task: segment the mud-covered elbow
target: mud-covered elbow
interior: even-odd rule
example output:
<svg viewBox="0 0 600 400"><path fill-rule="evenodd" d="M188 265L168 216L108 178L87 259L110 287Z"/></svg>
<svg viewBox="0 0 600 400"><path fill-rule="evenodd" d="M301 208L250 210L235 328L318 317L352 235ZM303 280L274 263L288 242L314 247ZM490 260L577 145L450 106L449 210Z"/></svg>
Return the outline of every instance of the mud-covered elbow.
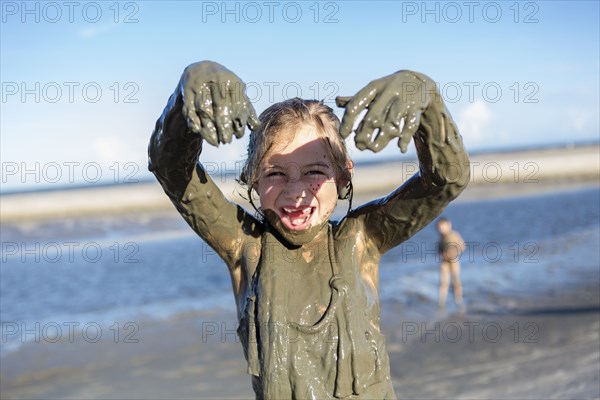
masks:
<svg viewBox="0 0 600 400"><path fill-rule="evenodd" d="M148 156L147 161L147 165L148 171L155 173L155 160L153 155L152 146L152 141L149 142L147 156Z"/></svg>
<svg viewBox="0 0 600 400"><path fill-rule="evenodd" d="M153 133L149 143L148 146L148 157L147 164L148 170L156 175L156 174L158 170L157 165L158 167L158 161L156 145L155 140L155 134Z"/></svg>
<svg viewBox="0 0 600 400"><path fill-rule="evenodd" d="M464 157L460 157L460 161L454 162L447 166L444 176L444 186L443 190L451 200L452 200L459 196L465 189L468 185L471 179L471 173L470 162L465 153Z"/></svg>
<svg viewBox="0 0 600 400"><path fill-rule="evenodd" d="M150 172L154 175L157 180L163 187L168 186L169 179L168 178L168 174L166 170L160 168L159 158L157 155L156 149L152 147L152 142L151 142L148 149L148 162L147 167Z"/></svg>
<svg viewBox="0 0 600 400"><path fill-rule="evenodd" d="M157 162L156 161L151 154L151 153L148 154L148 158L147 167L149 172L150 172L158 178L160 178L161 174L160 175L160 170L157 166Z"/></svg>
<svg viewBox="0 0 600 400"><path fill-rule="evenodd" d="M160 167L161 164L160 161L159 153L153 140L154 139L154 135L150 142L148 148L148 157L147 166L148 170L154 174L159 181L161 181L161 178L166 178L164 172Z"/></svg>
<svg viewBox="0 0 600 400"><path fill-rule="evenodd" d="M182 184L179 180L179 175L186 175L182 173L177 174L172 172L177 172L175 167L174 163L169 163L164 147L160 139L160 131L154 130L148 145L148 170L152 173L163 188L170 196L178 194L181 189ZM176 186L180 190L175 190Z"/></svg>

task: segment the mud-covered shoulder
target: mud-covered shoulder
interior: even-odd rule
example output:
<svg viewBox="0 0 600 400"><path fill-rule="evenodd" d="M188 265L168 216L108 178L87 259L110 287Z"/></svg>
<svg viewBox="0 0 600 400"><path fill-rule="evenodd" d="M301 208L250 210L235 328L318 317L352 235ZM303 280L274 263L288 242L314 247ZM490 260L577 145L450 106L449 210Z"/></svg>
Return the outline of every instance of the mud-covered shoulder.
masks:
<svg viewBox="0 0 600 400"><path fill-rule="evenodd" d="M340 220L332 222L332 231L337 253L345 252L353 257L361 263L367 259L378 262L380 255L376 244L375 238L371 236L365 225L365 220L363 216L353 210Z"/></svg>

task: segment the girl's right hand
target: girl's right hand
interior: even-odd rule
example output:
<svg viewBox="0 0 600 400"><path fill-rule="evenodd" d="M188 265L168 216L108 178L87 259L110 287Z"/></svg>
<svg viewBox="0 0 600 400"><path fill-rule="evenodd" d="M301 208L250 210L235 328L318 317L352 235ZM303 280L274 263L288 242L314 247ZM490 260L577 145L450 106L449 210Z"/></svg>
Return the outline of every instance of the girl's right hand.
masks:
<svg viewBox="0 0 600 400"><path fill-rule="evenodd" d="M183 115L186 120L189 130L199 135L212 145L217 146L221 143L230 143L234 134L238 138L243 136L246 125L252 130L257 130L260 124L257 118L254 108L245 93L245 85L238 76L220 64L210 61L202 61L188 66L184 71L178 84L177 91L183 98Z"/></svg>

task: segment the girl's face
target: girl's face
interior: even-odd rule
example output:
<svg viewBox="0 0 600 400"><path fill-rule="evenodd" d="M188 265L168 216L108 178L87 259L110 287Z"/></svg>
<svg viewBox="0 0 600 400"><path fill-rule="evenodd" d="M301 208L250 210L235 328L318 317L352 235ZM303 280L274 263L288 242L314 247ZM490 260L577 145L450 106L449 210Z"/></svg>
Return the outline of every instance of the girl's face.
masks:
<svg viewBox="0 0 600 400"><path fill-rule="evenodd" d="M338 191L334 169L327 151L327 145L311 125L305 125L298 130L291 141L276 144L264 157L256 189L259 195L262 208L274 211L280 218L283 225L288 229L294 231L302 231L321 224L329 219L337 203Z"/></svg>

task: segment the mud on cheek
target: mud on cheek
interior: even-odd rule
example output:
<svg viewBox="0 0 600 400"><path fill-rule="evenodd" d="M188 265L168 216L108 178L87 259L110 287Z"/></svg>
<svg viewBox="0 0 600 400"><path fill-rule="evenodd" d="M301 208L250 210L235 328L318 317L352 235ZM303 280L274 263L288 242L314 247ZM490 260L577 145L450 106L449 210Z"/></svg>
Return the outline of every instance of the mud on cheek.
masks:
<svg viewBox="0 0 600 400"><path fill-rule="evenodd" d="M309 186L310 190L314 193L318 192L322 185L320 184L312 184L310 185Z"/></svg>

